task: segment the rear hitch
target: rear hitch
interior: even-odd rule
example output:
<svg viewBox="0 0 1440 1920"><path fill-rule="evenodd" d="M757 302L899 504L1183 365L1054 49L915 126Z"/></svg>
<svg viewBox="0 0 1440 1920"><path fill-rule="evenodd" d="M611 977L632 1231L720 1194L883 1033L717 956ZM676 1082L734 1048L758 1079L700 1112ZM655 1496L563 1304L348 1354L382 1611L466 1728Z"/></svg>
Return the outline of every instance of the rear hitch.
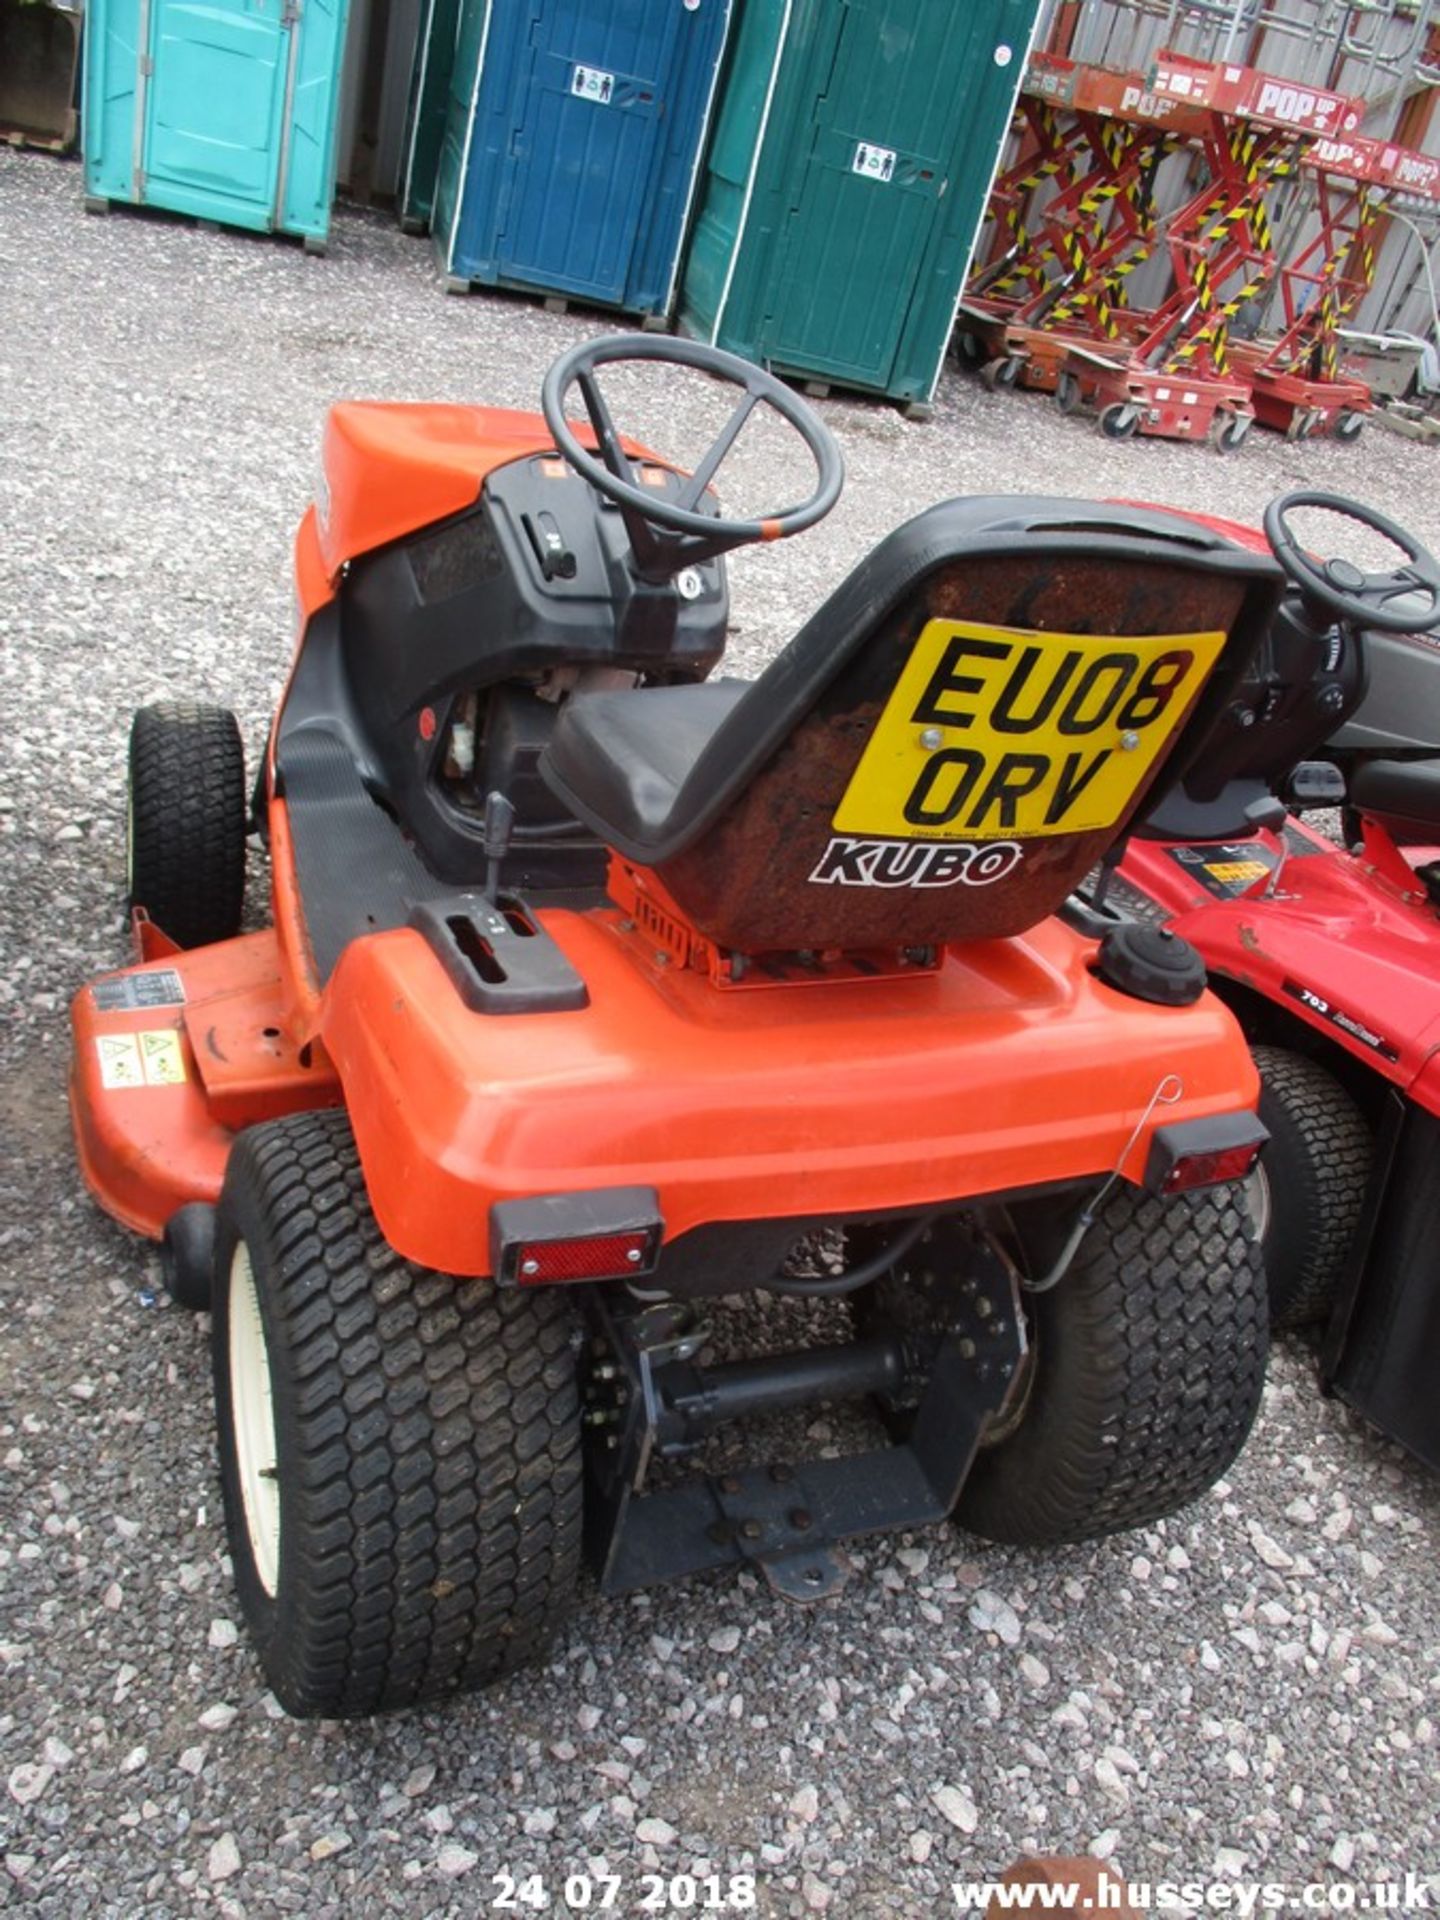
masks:
<svg viewBox="0 0 1440 1920"><path fill-rule="evenodd" d="M923 1527L945 1518L955 1505L987 1421L1003 1408L1013 1388L1026 1345L1016 1274L986 1240L970 1235L973 1262L962 1278L930 1276L918 1314L873 1319L866 1338L843 1344L701 1366L708 1331L688 1303L668 1301L637 1307L595 1288L585 1300L593 1319L585 1380L588 1463L593 1495L587 1506L587 1546L606 1592L624 1592L726 1566L752 1565L784 1597L811 1602L837 1593L851 1570L837 1543L858 1535ZM728 1422L789 1409L873 1398L892 1413L897 1443L848 1457L772 1461L656 1486L656 1464L685 1457Z"/></svg>

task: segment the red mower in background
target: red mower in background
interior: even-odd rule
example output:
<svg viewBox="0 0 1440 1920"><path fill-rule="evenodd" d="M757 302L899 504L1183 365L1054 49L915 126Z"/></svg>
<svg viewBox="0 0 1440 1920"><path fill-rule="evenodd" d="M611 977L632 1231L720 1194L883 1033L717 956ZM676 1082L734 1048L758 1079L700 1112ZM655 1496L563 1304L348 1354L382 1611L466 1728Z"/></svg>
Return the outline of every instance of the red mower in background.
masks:
<svg viewBox="0 0 1440 1920"><path fill-rule="evenodd" d="M1282 1326L1325 1320L1324 1383L1429 1465L1440 1468L1440 1399L1433 1388L1440 1322L1440 758L1440 565L1413 535L1383 516L1331 492L1296 492L1270 505L1264 534L1210 519L1202 524L1276 557L1291 583L1251 671L1178 782L1170 786L1111 864L1120 878L1109 899L1156 918L1201 950L1212 987L1240 1017L1262 1077L1260 1114L1272 1137L1249 1183L1253 1219L1265 1253L1275 1323ZM1292 517L1304 510L1338 517L1394 545L1405 558L1392 572L1368 572L1346 558L1317 559L1296 534ZM1339 841L1305 822L1307 812L1340 808Z"/></svg>

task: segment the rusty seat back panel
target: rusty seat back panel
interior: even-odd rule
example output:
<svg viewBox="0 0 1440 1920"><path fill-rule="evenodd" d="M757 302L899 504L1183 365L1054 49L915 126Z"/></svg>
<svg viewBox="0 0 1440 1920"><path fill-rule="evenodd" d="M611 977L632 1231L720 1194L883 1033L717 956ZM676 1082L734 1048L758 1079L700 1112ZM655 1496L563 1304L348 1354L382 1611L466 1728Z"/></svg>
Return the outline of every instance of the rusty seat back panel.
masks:
<svg viewBox="0 0 1440 1920"><path fill-rule="evenodd" d="M1274 563L1192 523L1154 512L1071 501L991 499L944 503L897 530L838 590L743 698L716 686L583 696L570 703L543 765L546 779L574 811L632 863L654 869L670 898L706 938L741 953L930 945L1020 934L1054 911L1126 826L1164 767L1177 772L1228 694L1268 622L1282 583Z"/></svg>

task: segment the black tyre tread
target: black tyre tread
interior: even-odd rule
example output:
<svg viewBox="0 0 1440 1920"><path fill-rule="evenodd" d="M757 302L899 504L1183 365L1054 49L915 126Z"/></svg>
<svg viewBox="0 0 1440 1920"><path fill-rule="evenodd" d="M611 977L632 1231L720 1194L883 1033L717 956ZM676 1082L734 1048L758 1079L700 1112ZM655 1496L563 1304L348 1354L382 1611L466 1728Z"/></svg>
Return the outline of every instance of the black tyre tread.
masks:
<svg viewBox="0 0 1440 1920"><path fill-rule="evenodd" d="M290 1713L340 1718L422 1705L486 1685L539 1653L564 1616L579 1575L582 1508L579 1403L570 1306L554 1294L513 1292L415 1267L390 1250L374 1221L348 1120L342 1112L297 1115L248 1130L236 1143L227 1173L217 1250L216 1376L227 1521L237 1579L270 1685ZM270 1344L282 1502L280 1592L271 1602L251 1570L245 1520L225 1437L227 1391L223 1301L235 1239L244 1234L266 1312L273 1316Z"/></svg>
<svg viewBox="0 0 1440 1920"><path fill-rule="evenodd" d="M243 742L235 716L227 709L202 704L169 702L139 709L132 724L129 761L131 836L130 905L143 907L151 919L184 949L231 937L240 930L244 899L247 814Z"/></svg>
<svg viewBox="0 0 1440 1920"><path fill-rule="evenodd" d="M1374 1145L1369 1124L1346 1090L1324 1066L1289 1049L1260 1044L1251 1050L1263 1083L1258 1113L1273 1135L1265 1157L1271 1173L1271 1230L1265 1247L1272 1325L1278 1329L1296 1328L1327 1316L1361 1219Z"/></svg>
<svg viewBox="0 0 1440 1920"><path fill-rule="evenodd" d="M1024 1418L1007 1437L978 1456L955 1513L962 1526L995 1541L1030 1546L1072 1543L1134 1528L1173 1514L1203 1494L1239 1455L1261 1401L1268 1349L1268 1315L1262 1262L1233 1187L1163 1200L1119 1187L1105 1203L1068 1274L1052 1291L1031 1296L1035 1368Z"/></svg>

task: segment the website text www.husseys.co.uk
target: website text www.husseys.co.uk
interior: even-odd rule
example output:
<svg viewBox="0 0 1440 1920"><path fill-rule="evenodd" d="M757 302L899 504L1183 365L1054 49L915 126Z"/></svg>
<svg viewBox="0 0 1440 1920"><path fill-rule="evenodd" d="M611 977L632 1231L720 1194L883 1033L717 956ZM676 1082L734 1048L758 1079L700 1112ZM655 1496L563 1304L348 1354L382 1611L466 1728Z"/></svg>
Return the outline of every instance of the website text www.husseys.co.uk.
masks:
<svg viewBox="0 0 1440 1920"><path fill-rule="evenodd" d="M1307 1914L1391 1913L1408 1916L1440 1913L1440 1874L1408 1872L1402 1880L1312 1882L1304 1883L1181 1880L1149 1883L1102 1875L1094 1888L1063 1882L955 1882L951 1891L958 1912L1089 1912L1122 1916L1135 1912L1236 1915L1245 1920L1256 1914L1294 1913Z"/></svg>

